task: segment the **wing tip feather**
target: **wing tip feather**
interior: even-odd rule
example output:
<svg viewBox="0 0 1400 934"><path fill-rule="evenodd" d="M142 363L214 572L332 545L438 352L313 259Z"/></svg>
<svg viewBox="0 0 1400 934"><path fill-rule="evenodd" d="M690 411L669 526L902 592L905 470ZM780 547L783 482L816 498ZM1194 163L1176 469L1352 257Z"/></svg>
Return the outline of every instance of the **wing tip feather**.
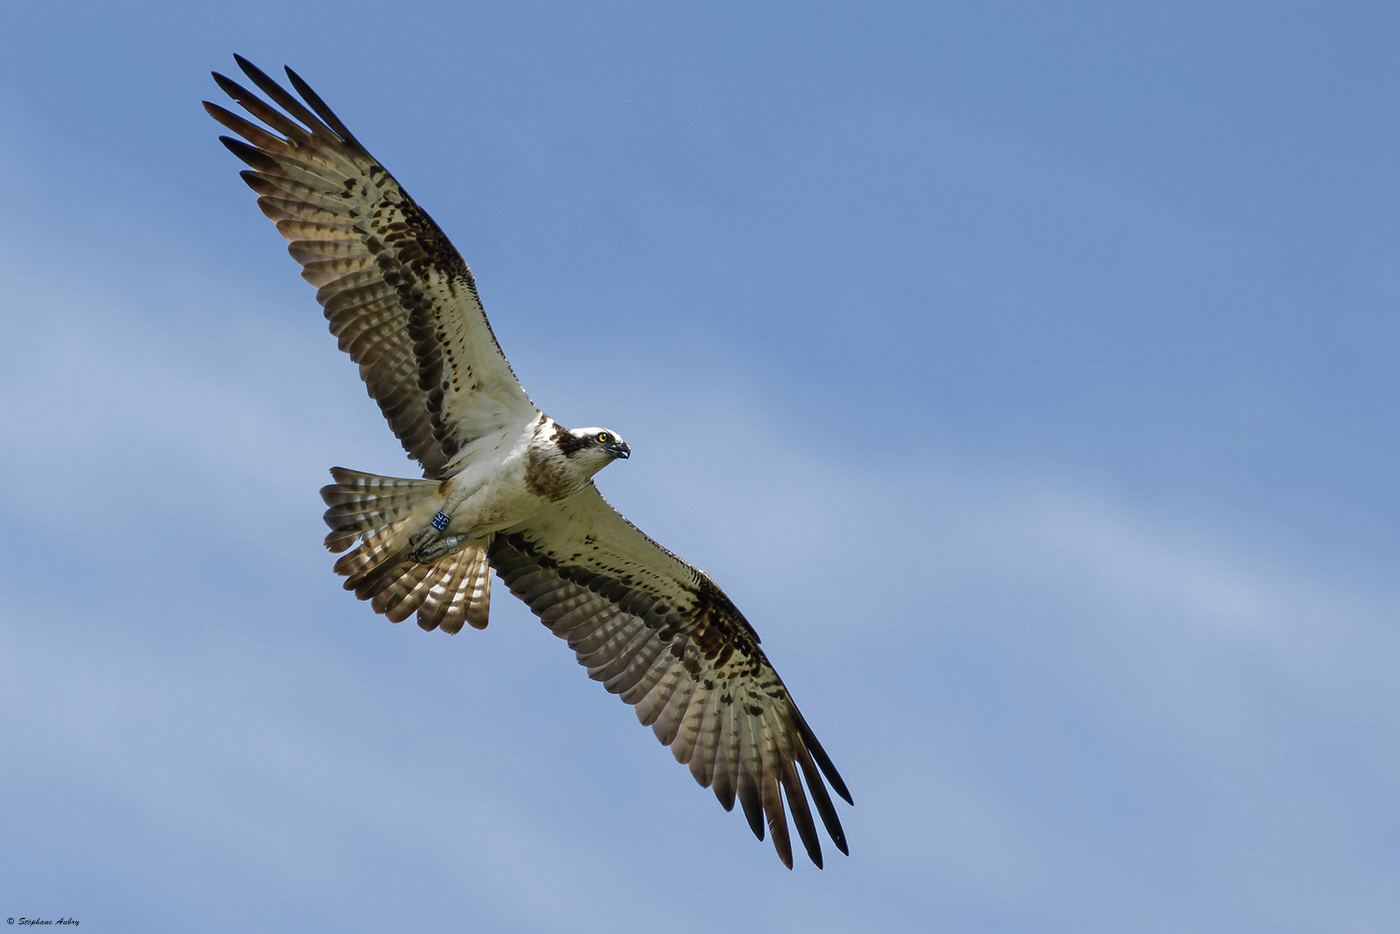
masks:
<svg viewBox="0 0 1400 934"><path fill-rule="evenodd" d="M289 66L283 66L288 78L294 88L322 120L345 142L363 150L363 147L345 125L316 92Z"/></svg>
<svg viewBox="0 0 1400 934"><path fill-rule="evenodd" d="M853 798L839 772L796 706L792 704L794 720L803 744L809 751L828 781L839 796L849 804L854 806Z"/></svg>
<svg viewBox="0 0 1400 934"><path fill-rule="evenodd" d="M272 174L283 174L281 168L275 160L257 148L247 143L228 136L221 135L217 139L238 158L253 169L260 172Z"/></svg>

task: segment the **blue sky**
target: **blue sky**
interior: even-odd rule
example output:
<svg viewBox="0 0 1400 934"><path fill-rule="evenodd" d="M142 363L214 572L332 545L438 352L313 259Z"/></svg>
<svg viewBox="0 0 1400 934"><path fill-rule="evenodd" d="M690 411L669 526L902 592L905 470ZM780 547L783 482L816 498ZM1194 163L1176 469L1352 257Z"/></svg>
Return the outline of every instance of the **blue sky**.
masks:
<svg viewBox="0 0 1400 934"><path fill-rule="evenodd" d="M403 4L99 5L5 1L8 53L0 62L0 165L7 183L0 266L6 339L0 342L0 594L0 914L78 920L95 930L884 931L1382 932L1400 928L1399 492L1399 351L1400 12L1383 4ZM236 50L269 70L294 66L441 224L473 267L499 339L534 400L564 424L614 427L635 450L598 485L640 527L714 576L744 610L856 797L842 812L853 855L787 872L501 587L489 630L450 637L389 624L340 590L323 548L318 490L331 464L414 476L200 107Z"/></svg>

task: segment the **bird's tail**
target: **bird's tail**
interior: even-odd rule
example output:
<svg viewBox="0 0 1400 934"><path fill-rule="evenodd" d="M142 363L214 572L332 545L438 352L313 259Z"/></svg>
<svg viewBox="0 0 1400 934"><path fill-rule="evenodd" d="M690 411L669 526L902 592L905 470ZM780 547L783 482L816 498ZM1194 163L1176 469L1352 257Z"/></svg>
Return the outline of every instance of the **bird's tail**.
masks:
<svg viewBox="0 0 1400 934"><path fill-rule="evenodd" d="M396 624L417 611L419 627L429 630L439 628L451 634L460 631L464 623L481 630L489 619L490 572L484 541L480 547L465 546L427 565L412 559L408 538L426 519L422 514L426 501L438 495L438 482L385 477L336 467L330 471L336 482L320 490L328 508L323 517L331 530L324 542L332 552L344 552L358 541L358 546L337 561L333 570L347 578L344 586Z"/></svg>

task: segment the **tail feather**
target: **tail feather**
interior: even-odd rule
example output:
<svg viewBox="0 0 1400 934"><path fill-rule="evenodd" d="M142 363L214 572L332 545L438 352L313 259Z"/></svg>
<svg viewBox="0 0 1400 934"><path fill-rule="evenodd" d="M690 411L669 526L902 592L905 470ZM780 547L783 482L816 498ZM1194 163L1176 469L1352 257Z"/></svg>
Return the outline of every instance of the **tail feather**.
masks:
<svg viewBox="0 0 1400 934"><path fill-rule="evenodd" d="M359 574L348 578L344 585L345 589L354 591L359 599L372 601L386 590L391 590L399 579L405 575L414 576L422 565L418 565L409 558L406 547L392 550L381 562ZM384 612L385 602L394 594L388 594L374 608L376 612Z"/></svg>
<svg viewBox="0 0 1400 934"><path fill-rule="evenodd" d="M386 561L403 551L400 540L407 537L409 520L404 518L386 528L365 534L359 547L337 560L333 568L336 573L348 578L344 585L346 590L356 590L362 578ZM361 598L368 599L368 595Z"/></svg>
<svg viewBox="0 0 1400 934"><path fill-rule="evenodd" d="M478 629L484 629L488 623L490 594L490 566L484 549L472 548L460 553L450 569L446 568L433 580L418 614L418 624L428 630L436 626L449 633L459 632L464 623ZM439 567L447 565L447 560L438 562Z"/></svg>
<svg viewBox="0 0 1400 934"><path fill-rule="evenodd" d="M463 588L453 599L454 614L459 612L462 621L476 629L483 630L488 626L492 572L492 568L483 549L479 562L475 565L469 588ZM455 624L460 631L461 620Z"/></svg>
<svg viewBox="0 0 1400 934"><path fill-rule="evenodd" d="M325 546L333 552L344 551L365 533L376 531L410 515L426 495L436 492L438 485L435 481L390 478L337 467L330 470L336 483L322 488L321 495L328 507L323 517L332 531L325 538Z"/></svg>
<svg viewBox="0 0 1400 934"><path fill-rule="evenodd" d="M448 633L459 631L461 627L461 620L452 614L452 601L471 575L476 555L469 553L463 553L441 561L439 565L444 566L442 575L435 575L419 609L418 624L425 629L437 627Z"/></svg>
<svg viewBox="0 0 1400 934"><path fill-rule="evenodd" d="M346 578L344 586L396 624L417 612L419 626L427 630L438 628L451 634L460 631L464 623L482 630L488 623L491 569L484 547L468 547L426 565L412 559L407 541L415 515L425 498L437 494L437 482L390 478L339 468L331 469L335 482L320 491L328 507L324 517L331 530L324 542L335 553L359 545L337 560L333 570Z"/></svg>
<svg viewBox="0 0 1400 934"><path fill-rule="evenodd" d="M434 570L434 566L411 562L405 562L400 565L392 565L386 562L381 573L378 568L373 575L367 576L365 584L357 590L357 597L365 590L371 590L370 603L375 612L383 614L392 622L400 622L410 616L421 602L421 594L415 604L414 595Z"/></svg>

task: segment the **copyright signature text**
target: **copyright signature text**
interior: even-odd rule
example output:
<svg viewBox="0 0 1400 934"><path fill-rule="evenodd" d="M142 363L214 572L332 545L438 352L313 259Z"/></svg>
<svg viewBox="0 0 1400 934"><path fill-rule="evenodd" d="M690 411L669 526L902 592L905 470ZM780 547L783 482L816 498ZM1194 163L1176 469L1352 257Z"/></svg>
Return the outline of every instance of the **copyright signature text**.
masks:
<svg viewBox="0 0 1400 934"><path fill-rule="evenodd" d="M77 920L72 918L48 919L19 917L19 918L11 917L7 919L7 924L14 925L70 925L76 927L81 923Z"/></svg>

